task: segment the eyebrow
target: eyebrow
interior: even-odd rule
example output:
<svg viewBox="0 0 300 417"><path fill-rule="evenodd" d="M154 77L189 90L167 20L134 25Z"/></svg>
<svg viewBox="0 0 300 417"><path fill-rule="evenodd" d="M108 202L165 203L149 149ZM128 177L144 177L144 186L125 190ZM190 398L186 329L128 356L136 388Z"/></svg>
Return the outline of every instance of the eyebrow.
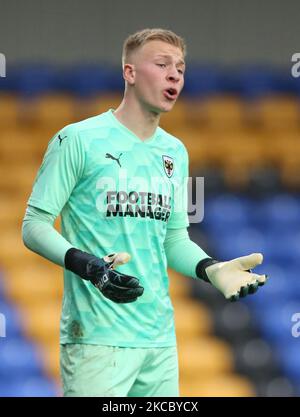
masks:
<svg viewBox="0 0 300 417"><path fill-rule="evenodd" d="M155 57L173 58L172 57L171 55L164 54L160 54ZM182 60L181 60L177 62L179 63L177 64L184 65L185 67L185 62Z"/></svg>

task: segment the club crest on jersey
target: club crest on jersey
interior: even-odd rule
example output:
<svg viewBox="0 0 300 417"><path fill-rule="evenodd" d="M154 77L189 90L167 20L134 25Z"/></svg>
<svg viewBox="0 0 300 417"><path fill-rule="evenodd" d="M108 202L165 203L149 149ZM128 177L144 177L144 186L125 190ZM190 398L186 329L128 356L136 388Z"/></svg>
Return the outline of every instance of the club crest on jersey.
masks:
<svg viewBox="0 0 300 417"><path fill-rule="evenodd" d="M162 155L164 169L166 174L169 178L173 175L174 169L174 163L173 158L165 155Z"/></svg>

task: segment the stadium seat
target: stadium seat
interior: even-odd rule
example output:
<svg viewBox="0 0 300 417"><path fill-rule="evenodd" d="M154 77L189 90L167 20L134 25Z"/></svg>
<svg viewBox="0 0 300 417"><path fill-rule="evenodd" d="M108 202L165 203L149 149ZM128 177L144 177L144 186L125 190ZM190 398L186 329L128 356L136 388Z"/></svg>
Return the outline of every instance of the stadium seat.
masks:
<svg viewBox="0 0 300 417"><path fill-rule="evenodd" d="M254 65L249 65L246 67L241 67L238 72L237 70L235 75L236 85L237 90L245 100L257 100L265 96L273 94L277 92L279 87L278 84L279 73L273 69L269 67L258 66Z"/></svg>
<svg viewBox="0 0 300 417"><path fill-rule="evenodd" d="M58 385L53 382L42 377L31 377L21 376L12 381L0 382L0 397L54 397L60 395L60 390Z"/></svg>
<svg viewBox="0 0 300 417"><path fill-rule="evenodd" d="M15 127L17 125L18 121L18 98L15 94L11 93L8 93L0 92L0 124L2 128L2 129L7 128Z"/></svg>
<svg viewBox="0 0 300 417"><path fill-rule="evenodd" d="M258 109L258 115L259 121L263 129L268 130L272 132L283 132L287 130L296 130L299 128L300 118L300 109L298 101L295 96L281 95L272 96L261 100Z"/></svg>
<svg viewBox="0 0 300 417"><path fill-rule="evenodd" d="M61 309L61 301L56 299L52 300L51 299L47 302L41 300L40 304L36 303L32 305L26 305L26 310L24 307L23 313L24 331L27 336L32 339L38 342L46 344L51 344L53 340L58 340L59 328Z"/></svg>
<svg viewBox="0 0 300 417"><path fill-rule="evenodd" d="M291 301L284 299L276 299L276 303L266 297L262 315L262 309L256 310L254 311L258 320L258 323L263 333L268 340L278 346L284 343L296 344L299 340L293 337L292 331L293 325L292 318L295 313L299 312L300 306L299 301Z"/></svg>
<svg viewBox="0 0 300 417"><path fill-rule="evenodd" d="M2 281L2 289L0 303L1 322L5 327L5 340L9 339L20 338L22 335L22 321L21 314L19 310L16 306L12 306L6 299L6 291L4 283ZM2 341L1 344L2 346Z"/></svg>
<svg viewBox="0 0 300 417"><path fill-rule="evenodd" d="M204 220L201 225L208 233L212 233L213 236L223 234L232 233L233 229L237 230L248 226L249 212L247 201L239 198L237 196L223 193L217 196L205 200L204 216Z"/></svg>
<svg viewBox="0 0 300 417"><path fill-rule="evenodd" d="M283 369L285 373L296 385L300 386L300 362L299 347L299 343L293 343L295 344L287 344L280 346L280 362ZM298 341L299 342L299 338Z"/></svg>
<svg viewBox="0 0 300 417"><path fill-rule="evenodd" d="M85 98L92 97L100 93L106 93L110 91L110 71L103 66L95 64L87 64L83 65L79 64L71 69L73 70L67 71L64 82L64 89L72 93L79 98L83 99Z"/></svg>
<svg viewBox="0 0 300 417"><path fill-rule="evenodd" d="M183 339L178 346L178 350L180 370L180 374L186 376L188 375L194 378L196 374L200 374L203 377L207 375L216 375L220 373L225 373L231 370L233 365L233 358L229 347L225 342L213 337L206 337L202 336L202 337L193 341L188 339L185 343Z"/></svg>
<svg viewBox="0 0 300 417"><path fill-rule="evenodd" d="M0 349L1 358L0 365L0 379L10 378L18 374L24 376L41 376L41 358L40 353L33 344L23 339L17 338L18 339L6 338L2 342L1 340Z"/></svg>
<svg viewBox="0 0 300 417"><path fill-rule="evenodd" d="M31 306L42 302L46 303L54 299L60 300L62 295L62 272L58 267L56 271L46 265L35 263L28 264L12 268L7 273L7 294L13 301L26 308L27 304Z"/></svg>
<svg viewBox="0 0 300 417"><path fill-rule="evenodd" d="M208 311L204 306L197 302L194 302L187 298L180 301L178 300L173 302L175 315L175 322L177 337L180 343L181 339L184 344L189 340L194 340L200 337L202 337L211 332L212 328L212 324L211 317Z"/></svg>
<svg viewBox="0 0 300 417"><path fill-rule="evenodd" d="M185 80L184 94L190 98L196 98L197 100L201 100L221 92L224 90L224 79L223 72L215 66L194 64L190 66L190 70L186 73Z"/></svg>
<svg viewBox="0 0 300 417"><path fill-rule="evenodd" d="M56 68L50 64L24 64L15 69L15 86L17 93L21 95L26 100L34 98L41 94L57 89L57 76L58 76Z"/></svg>
<svg viewBox="0 0 300 417"><path fill-rule="evenodd" d="M251 382L246 378L228 373L229 374L214 376L216 375L210 377L206 375L203 377L195 374L193 378L193 382L189 384L182 382L182 386L180 392L180 396L203 397L250 397L255 396L255 389Z"/></svg>

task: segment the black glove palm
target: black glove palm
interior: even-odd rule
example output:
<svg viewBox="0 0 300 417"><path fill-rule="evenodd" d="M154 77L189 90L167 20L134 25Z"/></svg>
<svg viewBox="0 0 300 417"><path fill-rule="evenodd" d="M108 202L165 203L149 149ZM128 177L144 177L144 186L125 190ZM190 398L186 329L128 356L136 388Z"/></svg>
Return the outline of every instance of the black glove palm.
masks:
<svg viewBox="0 0 300 417"><path fill-rule="evenodd" d="M139 280L135 277L123 274L110 268L112 264L103 260L103 259L96 258L87 263L87 275L94 286L98 288L105 297L117 303L128 303L136 301L138 297L143 294L144 288L139 285Z"/></svg>
<svg viewBox="0 0 300 417"><path fill-rule="evenodd" d="M114 266L127 262L130 257L129 255L123 253L110 255L104 258L98 258L95 256L74 248L72 248L67 251L65 258L65 267L81 277L82 278L91 281L94 286L107 298L117 303L130 303L136 301L138 297L142 295L144 291L144 287L140 286L138 278L123 274L113 269ZM122 255L128 255L128 259L124 261L121 261Z"/></svg>

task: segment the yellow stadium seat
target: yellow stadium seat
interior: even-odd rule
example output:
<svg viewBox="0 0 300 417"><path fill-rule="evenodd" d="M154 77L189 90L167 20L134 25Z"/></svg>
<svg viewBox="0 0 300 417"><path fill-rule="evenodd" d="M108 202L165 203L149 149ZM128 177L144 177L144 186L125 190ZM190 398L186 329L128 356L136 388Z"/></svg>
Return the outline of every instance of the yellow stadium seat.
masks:
<svg viewBox="0 0 300 417"><path fill-rule="evenodd" d="M0 140L0 165L4 161L12 162L16 163L18 162L23 163L23 161L36 162L41 161L41 154L45 147L44 144L36 134L34 130L23 129L23 131L20 129L6 129L2 136Z"/></svg>
<svg viewBox="0 0 300 417"><path fill-rule="evenodd" d="M3 192L1 192L2 196L1 195L0 216L0 228L2 233L4 229L8 230L11 228L21 228L21 224L24 214L24 210L23 201L21 205L17 203ZM0 171L1 173L1 168Z"/></svg>
<svg viewBox="0 0 300 417"><path fill-rule="evenodd" d="M16 126L18 122L18 99L14 94L0 93L0 123L1 129L8 127Z"/></svg>
<svg viewBox="0 0 300 417"><path fill-rule="evenodd" d="M91 99L81 100L77 100L74 102L75 108L75 116L76 120L81 120L85 118L93 116L98 115L109 110L110 108L115 109L118 107L122 100L122 95L117 93L112 93L110 94L102 94L96 97Z"/></svg>
<svg viewBox="0 0 300 417"><path fill-rule="evenodd" d="M18 170L13 169L9 170L6 170L5 166L1 165L0 168L0 192L4 193L8 196L10 195L14 195L19 192L23 194L27 193L29 198L31 192L33 183L37 173L37 169L35 169L31 166L20 166ZM26 201L24 198L24 212L25 210L25 205Z"/></svg>
<svg viewBox="0 0 300 417"><path fill-rule="evenodd" d="M6 274L8 278L7 281L7 293L10 299L25 307L28 305L40 304L42 301L46 302L50 300L61 300L63 291L62 288L63 284L62 271L58 266L56 271L46 265L39 263L31 263L33 264L19 265L14 268L9 268Z"/></svg>
<svg viewBox="0 0 300 417"><path fill-rule="evenodd" d="M292 133L287 131L270 135L266 144L265 147L264 153L268 155L268 159L278 166L280 166L282 161L288 159L297 157L297 155L300 155L300 129L299 132Z"/></svg>
<svg viewBox="0 0 300 417"><path fill-rule="evenodd" d="M223 95L221 96L213 97L204 101L201 107L201 112L203 112L203 116L208 127L211 129L218 131L230 130L233 131L239 129L243 126L243 104L241 100L237 97L228 95Z"/></svg>
<svg viewBox="0 0 300 417"><path fill-rule="evenodd" d="M296 97L289 96L285 95L277 96L268 97L261 99L257 109L258 118L259 122L264 129L272 131L289 130L295 130L299 129L300 123L300 108L298 100Z"/></svg>
<svg viewBox="0 0 300 417"><path fill-rule="evenodd" d="M56 130L59 130L63 127L75 121L74 99L71 95L59 93L53 93L47 95L41 96L38 100L35 111L35 116L37 123L45 127L49 126Z"/></svg>
<svg viewBox="0 0 300 417"><path fill-rule="evenodd" d="M296 152L294 154L288 155L281 159L280 164L279 162L280 168L280 176L282 183L288 190L293 191L298 191L300 188L300 154Z"/></svg>
<svg viewBox="0 0 300 417"><path fill-rule="evenodd" d="M27 249L22 242L21 231L22 230L14 229L12 230L5 230L1 233L0 246L0 265L7 268L16 264L16 260L21 264L30 261L37 259L38 255L35 254Z"/></svg>
<svg viewBox="0 0 300 417"><path fill-rule="evenodd" d="M170 292L172 299L178 298L185 297L188 295L189 291L189 281L188 283L189 278L183 276L177 272L169 268L168 272L170 285Z"/></svg>
<svg viewBox="0 0 300 417"><path fill-rule="evenodd" d="M57 338L54 339L49 343L42 345L43 346L43 350L44 368L49 376L55 378L56 381L57 379L58 384L58 388L60 388L60 382L59 377L60 379L59 357L60 353L59 338L57 334Z"/></svg>
<svg viewBox="0 0 300 417"><path fill-rule="evenodd" d="M211 375L227 372L233 368L233 361L232 354L228 345L224 342L218 339L211 337L206 337L202 336L197 339L188 341L180 340L178 347L180 374L192 378L194 374Z"/></svg>
<svg viewBox="0 0 300 417"><path fill-rule="evenodd" d="M58 341L60 317L61 311L61 301L57 300L51 300L47 301L41 300L41 303L28 304L23 309L23 326L25 334L36 341L45 344L50 344L55 342L53 341Z"/></svg>
<svg viewBox="0 0 300 417"><path fill-rule="evenodd" d="M210 314L206 307L198 302L193 301L187 298L186 299L178 300L173 301L175 320L177 339L181 342L185 343L191 339L198 341L199 337L212 331L212 319Z"/></svg>
<svg viewBox="0 0 300 417"><path fill-rule="evenodd" d="M177 136L177 130L180 129L184 129L187 124L186 106L186 102L182 97L175 105L172 110L171 112L163 114L161 118L160 125L161 127L169 132L174 135Z"/></svg>
<svg viewBox="0 0 300 417"><path fill-rule="evenodd" d="M255 396L255 390L252 384L247 378L232 374L218 375L209 376L200 374L195 372L194 376L190 383L189 382L181 381L180 388L180 396L203 397L250 397Z"/></svg>

